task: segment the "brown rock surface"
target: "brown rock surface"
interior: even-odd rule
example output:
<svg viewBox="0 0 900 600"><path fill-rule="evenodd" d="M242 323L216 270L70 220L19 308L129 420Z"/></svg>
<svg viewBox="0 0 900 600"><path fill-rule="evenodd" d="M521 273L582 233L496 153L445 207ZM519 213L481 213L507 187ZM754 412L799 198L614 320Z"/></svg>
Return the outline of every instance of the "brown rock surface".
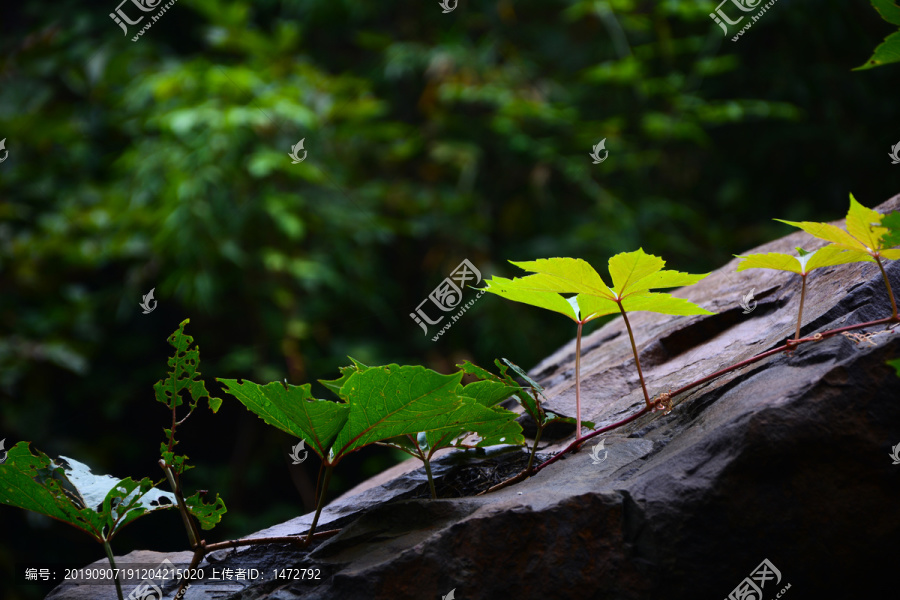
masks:
<svg viewBox="0 0 900 600"><path fill-rule="evenodd" d="M213 594L211 587L193 586L186 598L341 599L438 599L455 588L458 600L514 598L555 599L726 598L766 558L780 571L778 580L765 581L762 597L768 600L789 586L784 598L882 598L880 590L894 590L893 551L900 534L900 468L887 456L900 439L900 379L884 362L900 355L897 332L885 332L862 344L841 335L803 345L790 355L780 353L714 380L676 398L671 414L652 413L604 436L608 459L594 465L587 448L555 463L528 480L488 495L434 501L413 498L425 486L421 469L401 474L413 462L377 476L368 488L334 501L323 514L319 528L343 527L341 533L306 552L271 546L212 556L225 563L320 567L325 578L319 583L256 582L240 592ZM799 299L799 275L765 270L735 271L737 258L691 288L675 293L719 314L695 318L637 313L631 319L651 395L670 390L782 344L793 332ZM583 340L583 417L604 426L639 411L644 403L624 325L617 318ZM818 269L809 278L802 331L804 335L888 316L891 310L877 265L861 263ZM549 410L574 415L574 340L536 366L530 373L547 388ZM798 244L811 251L822 244L800 231L750 252L790 252ZM303 532L313 515L305 515L255 535L283 535ZM435 468L445 478L460 468L460 453L450 453ZM738 302L752 287L759 305L745 316ZM900 265L886 267L894 288L900 291ZM48 598L78 598L69 587L56 589ZM882 213L900 208L900 196L878 207ZM556 453L569 439L540 450ZM94 598L112 598L111 589L100 589Z"/></svg>

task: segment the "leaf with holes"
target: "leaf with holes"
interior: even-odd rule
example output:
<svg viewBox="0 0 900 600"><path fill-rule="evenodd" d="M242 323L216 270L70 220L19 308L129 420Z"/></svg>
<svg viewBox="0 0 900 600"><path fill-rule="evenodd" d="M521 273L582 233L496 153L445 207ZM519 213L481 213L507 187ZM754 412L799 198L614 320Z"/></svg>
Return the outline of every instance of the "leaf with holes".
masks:
<svg viewBox="0 0 900 600"><path fill-rule="evenodd" d="M108 475L94 475L86 465L65 456L55 460L40 452L33 454L27 442L18 442L9 452L7 461L0 466L0 502L40 513L69 524L83 531L100 543L110 541L124 526L138 518L155 511L169 509L175 506L175 495L155 488L149 477L136 482L130 478L118 479Z"/></svg>

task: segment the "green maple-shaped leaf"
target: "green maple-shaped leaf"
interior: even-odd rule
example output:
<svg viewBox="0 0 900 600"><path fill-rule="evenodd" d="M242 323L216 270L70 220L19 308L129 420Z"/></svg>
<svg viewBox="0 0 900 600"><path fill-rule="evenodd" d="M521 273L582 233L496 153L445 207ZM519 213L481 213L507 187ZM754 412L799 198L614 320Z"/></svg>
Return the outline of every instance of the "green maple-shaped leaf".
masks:
<svg viewBox="0 0 900 600"><path fill-rule="evenodd" d="M850 206L846 218L846 230L828 223L810 222L796 222L777 219L776 220L799 228L816 237L830 242L835 246L849 252L847 258L854 258L845 262L876 262L876 257L891 259L900 258L900 249L890 249L884 239L889 230L882 225L883 215L858 203L850 193Z"/></svg>
<svg viewBox="0 0 900 600"><path fill-rule="evenodd" d="M337 395L339 395L343 385L351 375L357 372L366 370L369 367L358 361L352 357L348 357L353 363L353 365L338 368L340 369L341 375L338 379L332 380L318 380L321 384Z"/></svg>
<svg viewBox="0 0 900 600"><path fill-rule="evenodd" d="M175 355L167 361L170 368L169 377L156 383L154 389L158 401L165 404L170 410L183 404L181 392L187 390L190 396L189 405L191 410L195 409L201 399L206 399L211 410L215 413L221 405L222 399L210 396L199 373L199 347L191 348L193 337L184 333L184 327L191 319L185 319L180 325L178 330L168 337L168 341L176 350Z"/></svg>
<svg viewBox="0 0 900 600"><path fill-rule="evenodd" d="M351 408L346 403L315 399L312 395L310 383L301 386L283 385L278 382L272 382L263 386L246 380L242 382L232 379L216 379L225 387L225 391L238 399L250 410L262 418L265 422L306 441L309 447L321 457L325 459L332 444L338 433L345 425Z"/></svg>
<svg viewBox="0 0 900 600"><path fill-rule="evenodd" d="M27 442L18 442L9 452L6 462L0 466L0 502L40 513L69 524L85 532L99 542L109 541L127 524L149 513L175 507L175 495L155 488L149 477L136 482L130 478L119 479L106 475L93 475L85 464L66 457L54 460L39 451L34 456Z"/></svg>
<svg viewBox="0 0 900 600"><path fill-rule="evenodd" d="M183 499L188 509L197 519L204 531L213 529L215 525L221 521L222 517L227 510L223 501L217 493L214 502L208 503L204 502L201 498L201 494L199 491L192 496Z"/></svg>
<svg viewBox="0 0 900 600"><path fill-rule="evenodd" d="M463 374L442 375L419 365L391 365L367 368L351 374L340 389L340 397L349 403L348 419L334 441L334 461L347 454L369 444L403 435L432 431L445 431L458 427L466 415L456 410L463 404L456 392Z"/></svg>
<svg viewBox="0 0 900 600"><path fill-rule="evenodd" d="M454 416L459 422L458 427L439 431L426 432L427 445L434 450L453 445L468 433L477 433L481 439L474 446L483 447L501 444L525 444L521 426L515 420L517 414L494 405L512 396L518 388L498 381L483 380L471 383L465 386L459 385L456 392L462 401Z"/></svg>
<svg viewBox="0 0 900 600"><path fill-rule="evenodd" d="M858 255L836 246L826 246L815 251L809 252L797 247L798 256L782 253L763 253L744 256L734 255L742 260L737 267L737 271L757 268L762 268L787 271L802 275L806 275L813 270L818 268L855 262L859 260Z"/></svg>
<svg viewBox="0 0 900 600"><path fill-rule="evenodd" d="M599 274L584 260L571 258L553 258L511 263L535 274L510 280L496 276L486 282L488 291L509 299L559 312L575 321L586 322L602 316L625 311L646 311L677 315L714 314L690 301L650 290L692 285L709 274L695 275L663 269L665 261L659 257L645 253L642 249L618 254L609 259L609 270L613 285L609 287ZM576 294L567 299L561 294Z"/></svg>
<svg viewBox="0 0 900 600"><path fill-rule="evenodd" d="M900 32L895 32L890 35L880 44L876 48L873 54L865 64L852 70L863 70L872 68L886 64L900 61ZM872 0L872 5L884 20L895 25L900 25L900 7L895 4L894 0Z"/></svg>

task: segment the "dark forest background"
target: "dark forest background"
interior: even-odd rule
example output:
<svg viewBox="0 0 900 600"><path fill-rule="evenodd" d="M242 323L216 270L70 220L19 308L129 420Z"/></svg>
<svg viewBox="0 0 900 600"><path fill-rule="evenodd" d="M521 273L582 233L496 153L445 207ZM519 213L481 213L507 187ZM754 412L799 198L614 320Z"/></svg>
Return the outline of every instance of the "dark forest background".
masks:
<svg viewBox="0 0 900 600"><path fill-rule="evenodd" d="M289 470L291 439L248 412L213 381L215 377L300 383L336 378L350 355L368 364L421 364L446 373L465 358L486 366L501 355L528 369L574 336L574 326L559 316L485 295L436 343L408 315L465 258L486 276L519 274L505 261L576 255L604 271L610 255L639 248L666 257L669 268L699 273L717 268L739 252L794 230L771 218L825 221L844 217L850 192L872 207L899 192L900 170L886 155L900 138L897 116L899 65L853 72L893 30L866 1L780 0L735 43L708 17L716 2L665 0L460 0L454 12L443 14L438 2L325 0L179 0L135 43L111 20L117 2L23 1L0 7L0 134L10 155L0 166L0 436L7 448L24 439L51 456L66 455L118 477L161 477L156 461L168 412L154 400L152 385L166 376L167 338L184 318L201 351L201 370L212 393L226 400L217 416L202 408L182 427L180 447L197 467L185 475L185 487L221 493L229 510L207 541L234 538L311 510L317 460ZM103 548L67 525L5 506L0 508L0 596L12 600L41 597L47 589L9 586L14 567L43 562L85 563L104 557ZM140 520L114 540L115 551L189 549L179 516L170 511ZM344 461L331 482L334 496L399 460L387 449L369 448ZM595 166L587 154L604 137L609 159ZM137 304L154 287L158 309L145 316ZM303 137L307 159L292 165L288 152ZM332 397L316 382L317 397Z"/></svg>

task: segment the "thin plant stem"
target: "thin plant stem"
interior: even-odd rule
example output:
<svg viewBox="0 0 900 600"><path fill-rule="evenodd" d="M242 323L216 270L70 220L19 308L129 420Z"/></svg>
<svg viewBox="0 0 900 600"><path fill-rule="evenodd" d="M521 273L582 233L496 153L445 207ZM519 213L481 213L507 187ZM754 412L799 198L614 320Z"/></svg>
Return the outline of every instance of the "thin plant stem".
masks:
<svg viewBox="0 0 900 600"><path fill-rule="evenodd" d="M117 569L111 547L108 540L104 538L103 542L104 548L113 573L117 573ZM117 594L119 600L124 600L121 584L117 575L115 578L115 583Z"/></svg>
<svg viewBox="0 0 900 600"><path fill-rule="evenodd" d="M843 327L819 333L811 337L794 340L788 339L785 344L729 366L668 393L670 399L675 396L714 379L722 375L756 362L772 355L795 348L799 344L809 342L820 341L847 331L883 324L898 322L900 318L891 316L873 321ZM535 474L547 466L558 460L578 446L590 439L605 432L625 425L651 411L651 406L645 406L641 410L627 418L602 428L593 431L574 441L561 451L543 463L534 468L531 474ZM505 482L496 486L489 491L505 487ZM517 481L525 478L517 476L513 478Z"/></svg>
<svg viewBox="0 0 900 600"><path fill-rule="evenodd" d="M631 344L641 385L647 408L651 408L651 403L649 395L647 391L638 354L632 330L625 310L620 301L617 301L625 323Z"/></svg>
<svg viewBox="0 0 900 600"><path fill-rule="evenodd" d="M329 482L334 465L330 464L325 468L324 479L320 496L318 500L315 515L309 530L309 533L305 542L306 546L310 543L322 509L324 504Z"/></svg>
<svg viewBox="0 0 900 600"><path fill-rule="evenodd" d="M530 473L536 453L537 447L541 437L544 427L542 424L538 424L537 432L535 438L528 464L525 471L526 473Z"/></svg>
<svg viewBox="0 0 900 600"><path fill-rule="evenodd" d="M159 464L163 470L176 498L178 508L185 526L189 539L192 548L196 548L200 541L199 531L196 529L196 525L192 519L183 497L180 487L170 466L166 464L165 460L159 459Z"/></svg>
<svg viewBox="0 0 900 600"><path fill-rule="evenodd" d="M795 341L800 339L800 333L802 321L803 307L804 306L807 276L807 274L803 273L801 274L802 280L801 293L799 310L798 315L796 328Z"/></svg>
<svg viewBox="0 0 900 600"><path fill-rule="evenodd" d="M423 462L426 472L427 476L432 499L437 499L436 489L434 483L431 469L430 465L430 461L427 457L423 457Z"/></svg>
<svg viewBox="0 0 900 600"><path fill-rule="evenodd" d="M897 320L898 317L898 311L894 295L891 288L889 280L884 269L881 261L879 256L877 255L874 257L881 271L885 285L886 285L892 308L892 317Z"/></svg>
<svg viewBox="0 0 900 600"><path fill-rule="evenodd" d="M576 440L580 438L582 433L581 422L580 382L580 366L581 344L583 321L578 321L576 342L575 361L576 395Z"/></svg>

